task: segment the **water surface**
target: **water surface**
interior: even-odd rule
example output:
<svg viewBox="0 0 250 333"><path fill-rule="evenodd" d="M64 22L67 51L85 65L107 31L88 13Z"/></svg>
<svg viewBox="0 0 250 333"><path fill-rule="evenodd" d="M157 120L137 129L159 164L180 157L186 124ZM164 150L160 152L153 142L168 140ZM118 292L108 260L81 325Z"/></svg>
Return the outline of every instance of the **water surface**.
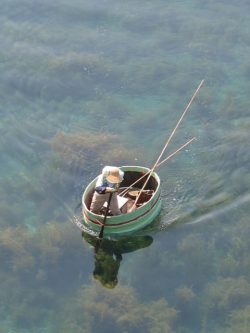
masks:
<svg viewBox="0 0 250 333"><path fill-rule="evenodd" d="M0 71L1 154L0 173L0 245L1 251L0 332L31 332L130 332L217 333L248 332L250 324L249 191L250 70L249 54L250 36L250 10L248 1L199 0L179 1L99 1L57 0L52 2L28 0L3 0L1 4L0 23ZM162 181L163 208L157 221L142 233L116 243L106 241L98 258L94 254L94 241L83 236L71 221L79 213L77 209L84 188L106 164L121 165L133 164L152 167L198 85L204 79L205 83L177 130L164 154L165 158L194 136L198 139L157 170Z"/></svg>

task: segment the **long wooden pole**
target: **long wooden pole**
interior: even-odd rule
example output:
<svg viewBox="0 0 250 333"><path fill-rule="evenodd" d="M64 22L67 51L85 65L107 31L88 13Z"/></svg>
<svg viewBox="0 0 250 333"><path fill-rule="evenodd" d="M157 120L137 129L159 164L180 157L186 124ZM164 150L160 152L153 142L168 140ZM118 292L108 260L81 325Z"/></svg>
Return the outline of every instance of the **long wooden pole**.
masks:
<svg viewBox="0 0 250 333"><path fill-rule="evenodd" d="M196 139L194 136L193 138L189 140L175 151L172 153L159 163L158 163L156 167L158 168L160 166L171 158L176 154L183 149L194 140ZM142 176L133 183L130 185L119 194L120 196L124 196L128 191L131 188L141 180L149 174L151 170L150 170Z"/></svg>
<svg viewBox="0 0 250 333"><path fill-rule="evenodd" d="M137 197L132 208L133 209L137 203L142 192L146 186L151 176L160 160L166 149L168 145L176 131L181 122L191 105L194 99L195 98L204 82L204 80L202 80L197 88L189 102L181 116L174 129L169 137L166 142L160 154L152 168L147 178L144 183L144 184Z"/></svg>
<svg viewBox="0 0 250 333"><path fill-rule="evenodd" d="M195 137L194 137L188 141L174 152L168 156L163 160L156 165L156 167L158 167L164 163L172 157L177 153L184 148L194 140L197 138Z"/></svg>

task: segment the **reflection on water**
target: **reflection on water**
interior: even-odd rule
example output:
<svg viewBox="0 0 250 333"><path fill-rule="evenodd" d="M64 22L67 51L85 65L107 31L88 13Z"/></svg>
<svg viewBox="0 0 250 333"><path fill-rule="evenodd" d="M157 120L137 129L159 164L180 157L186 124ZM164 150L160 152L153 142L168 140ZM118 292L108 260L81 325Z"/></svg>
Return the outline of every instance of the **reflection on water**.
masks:
<svg viewBox="0 0 250 333"><path fill-rule="evenodd" d="M138 236L124 237L120 239L116 240L111 240L105 238L101 240L86 233L82 232L82 236L87 242L93 246L94 252L95 267L93 273L94 278L99 281L104 287L112 289L117 285L118 281L118 274L123 254L133 252L151 245L154 239L150 236Z"/></svg>

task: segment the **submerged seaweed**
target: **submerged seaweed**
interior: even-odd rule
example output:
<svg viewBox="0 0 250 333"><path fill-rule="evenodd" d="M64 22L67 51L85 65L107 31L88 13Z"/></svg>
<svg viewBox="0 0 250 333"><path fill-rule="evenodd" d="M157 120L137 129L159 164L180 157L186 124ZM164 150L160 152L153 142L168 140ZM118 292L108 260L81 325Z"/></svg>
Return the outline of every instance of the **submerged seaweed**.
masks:
<svg viewBox="0 0 250 333"><path fill-rule="evenodd" d="M54 332L116 332L245 333L249 331L250 274L249 217L249 168L250 160L249 137L249 79L250 75L249 52L250 28L249 21L249 1L215 0L166 1L76 0L35 1L29 0L2 0L0 16L0 64L1 132L0 179L0 257L1 261L0 318L0 331L25 333ZM106 240L95 258L92 245L82 241L82 237L70 222L80 201L83 189L100 171L104 165L138 164L151 167L174 128L200 79L205 79L205 84L169 144L163 158L194 136L198 139L157 170L161 179L163 208L159 220L144 232L150 236L131 243L127 238L121 244Z"/></svg>

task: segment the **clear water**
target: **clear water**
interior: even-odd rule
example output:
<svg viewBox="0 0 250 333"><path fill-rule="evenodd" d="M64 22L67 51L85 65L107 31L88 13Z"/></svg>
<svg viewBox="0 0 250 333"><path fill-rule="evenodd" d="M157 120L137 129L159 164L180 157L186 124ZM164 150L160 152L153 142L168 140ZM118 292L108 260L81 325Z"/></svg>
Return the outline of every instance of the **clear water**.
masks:
<svg viewBox="0 0 250 333"><path fill-rule="evenodd" d="M250 59L250 6L248 1L198 0L181 1L61 0L2 0L0 15L0 98L0 145L1 149L0 178L0 259L0 331L5 333L16 332L75 332L124 332L226 333L250 331L250 258L249 254L250 150L249 138L250 124ZM159 219L141 235L114 243L106 240L98 259L94 257L92 240L82 236L80 231L71 222L77 211L83 189L105 164L123 165L128 164L152 166L202 78L206 82L178 128L165 153L164 158L194 136L198 139L157 170L161 178L163 207Z"/></svg>

